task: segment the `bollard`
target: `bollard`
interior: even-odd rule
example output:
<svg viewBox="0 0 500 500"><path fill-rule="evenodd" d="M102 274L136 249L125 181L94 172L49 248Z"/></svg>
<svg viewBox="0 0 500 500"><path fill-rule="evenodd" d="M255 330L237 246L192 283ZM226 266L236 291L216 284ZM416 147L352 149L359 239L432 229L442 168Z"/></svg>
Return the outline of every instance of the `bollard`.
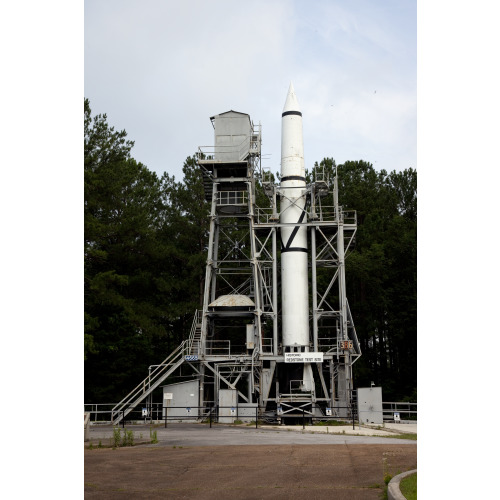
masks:
<svg viewBox="0 0 500 500"><path fill-rule="evenodd" d="M302 416L303 430L305 430L305 411L303 408L302 412Z"/></svg>
<svg viewBox="0 0 500 500"><path fill-rule="evenodd" d="M255 421L256 427L255 427L257 430L258 426L258 406L256 406L256 410Z"/></svg>

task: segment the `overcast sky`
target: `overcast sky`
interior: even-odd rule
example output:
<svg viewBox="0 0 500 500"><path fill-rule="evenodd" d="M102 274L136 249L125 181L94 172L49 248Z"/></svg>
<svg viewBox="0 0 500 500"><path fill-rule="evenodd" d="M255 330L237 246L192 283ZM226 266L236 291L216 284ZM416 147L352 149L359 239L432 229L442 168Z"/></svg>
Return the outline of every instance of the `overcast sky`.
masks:
<svg viewBox="0 0 500 500"><path fill-rule="evenodd" d="M262 164L275 172L280 168L281 114L289 85L292 80L303 114L305 165L309 169L324 157L332 157L338 162L361 159L371 162L377 170L397 171L416 166L416 51L416 0L319 0L313 1L273 0L245 2L240 1L152 0L86 0L84 4L85 38L85 96L89 98L93 114L106 113L110 124L126 131L135 144L132 155L160 175L165 171L182 180L182 163L200 147L213 145L213 130L209 117L232 109L249 114L254 123L262 123Z"/></svg>

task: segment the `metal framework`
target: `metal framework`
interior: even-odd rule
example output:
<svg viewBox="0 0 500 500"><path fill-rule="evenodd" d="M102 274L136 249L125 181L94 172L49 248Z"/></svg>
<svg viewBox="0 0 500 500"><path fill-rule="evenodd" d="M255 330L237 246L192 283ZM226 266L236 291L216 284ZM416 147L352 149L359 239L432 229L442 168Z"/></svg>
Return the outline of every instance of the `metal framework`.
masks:
<svg viewBox="0 0 500 500"><path fill-rule="evenodd" d="M349 417L353 406L352 364L362 355L346 296L345 273L345 257L353 243L357 225L355 211L345 211L338 203L338 186L336 172L332 181L316 168L315 179L307 185L306 222L308 237L310 351L323 354L323 361L311 364L315 376L313 389L306 392L300 386L300 377L288 377L286 387L281 374L291 366L286 363L280 333L280 302L278 266L281 246L280 232L283 227L297 225L280 222L280 208L283 192L269 171L261 168L261 126L253 124L248 115L232 111L212 117L215 131L215 147L199 147L197 162L203 174L206 199L211 202L209 238L202 310L196 311L189 339L152 371L144 381L113 409L112 420L118 422L127 411L144 399L183 363L189 364L200 383L199 405L205 408L219 404L219 393L222 388L236 391L238 402L263 407L261 418L282 419L304 414L317 417L330 414Z"/></svg>
<svg viewBox="0 0 500 500"><path fill-rule="evenodd" d="M207 199L211 200L210 231L205 282L205 291L199 339L194 354L200 364L202 401L207 404L217 403L217 391L222 387L237 390L240 401L266 407L267 416L285 417L303 408L312 415L324 414L326 408L335 408L349 416L353 393L352 364L362 355L346 297L345 274L345 256L353 243L357 227L355 211L345 211L339 206L337 175L332 182L317 168L314 181L307 185L307 220L304 224L308 229L311 303L310 317L311 351L323 353L323 362L315 364L315 388L307 393L300 389L300 380L291 380L288 387L279 386L279 371L284 367L284 354L280 339L280 303L278 267L281 228L296 225L280 223L280 203L283 193L268 170L262 170L260 163L260 128L252 125L250 147L237 164L222 157L217 158L216 151L200 147L198 163L204 174ZM214 389L205 387L203 376L207 369L215 375ZM260 194L262 207L255 199Z"/></svg>

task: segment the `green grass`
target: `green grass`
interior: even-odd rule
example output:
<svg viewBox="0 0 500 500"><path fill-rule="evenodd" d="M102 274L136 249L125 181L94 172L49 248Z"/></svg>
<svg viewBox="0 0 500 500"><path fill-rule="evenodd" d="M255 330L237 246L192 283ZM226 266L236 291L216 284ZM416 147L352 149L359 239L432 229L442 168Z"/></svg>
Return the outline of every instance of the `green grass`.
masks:
<svg viewBox="0 0 500 500"><path fill-rule="evenodd" d="M158 443L157 432L156 430L153 431L150 427L150 435L151 443L154 444Z"/></svg>
<svg viewBox="0 0 500 500"><path fill-rule="evenodd" d="M313 426L343 426L352 425L352 421L329 420L327 421L317 421L313 423Z"/></svg>
<svg viewBox="0 0 500 500"><path fill-rule="evenodd" d="M250 421L250 422L245 425L247 426L255 426L255 421ZM265 423L262 420L258 420L258 425L261 426Z"/></svg>
<svg viewBox="0 0 500 500"><path fill-rule="evenodd" d="M407 500L417 500L417 473L411 475L404 478L400 483L400 490Z"/></svg>
<svg viewBox="0 0 500 500"><path fill-rule="evenodd" d="M415 433L409 433L407 434L398 434L383 436L384 437L400 439L415 440L417 440L417 434Z"/></svg>

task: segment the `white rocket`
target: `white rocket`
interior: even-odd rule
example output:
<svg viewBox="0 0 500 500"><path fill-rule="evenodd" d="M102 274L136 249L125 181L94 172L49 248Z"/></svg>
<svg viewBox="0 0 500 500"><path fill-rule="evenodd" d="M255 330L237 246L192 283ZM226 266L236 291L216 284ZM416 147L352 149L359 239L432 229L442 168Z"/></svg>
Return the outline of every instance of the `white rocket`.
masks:
<svg viewBox="0 0 500 500"><path fill-rule="evenodd" d="M281 227L281 267L282 301L282 341L285 352L309 352L309 323L308 278L307 229L306 198L306 184L303 145L302 116L292 82L288 92L282 115L281 170L281 192L280 224L289 224ZM302 380L303 389L312 391L313 377L310 364L305 363Z"/></svg>

